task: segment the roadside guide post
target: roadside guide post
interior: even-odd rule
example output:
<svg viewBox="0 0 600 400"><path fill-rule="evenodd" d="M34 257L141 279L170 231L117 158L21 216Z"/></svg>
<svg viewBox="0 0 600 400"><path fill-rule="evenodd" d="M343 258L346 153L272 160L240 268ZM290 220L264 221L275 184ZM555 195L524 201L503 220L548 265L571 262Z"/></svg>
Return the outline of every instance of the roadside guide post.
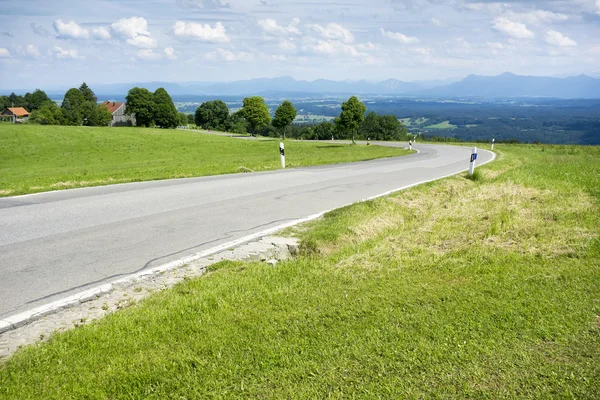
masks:
<svg viewBox="0 0 600 400"><path fill-rule="evenodd" d="M495 138L493 138L492 141L491 146L491 148L492 152L494 150Z"/></svg>
<svg viewBox="0 0 600 400"><path fill-rule="evenodd" d="M409 150L412 150L412 142L413 141L409 140Z"/></svg>
<svg viewBox="0 0 600 400"><path fill-rule="evenodd" d="M475 147L472 148L472 153L470 158L469 175L469 176L473 175L475 167L477 156L477 148Z"/></svg>
<svg viewBox="0 0 600 400"><path fill-rule="evenodd" d="M282 168L285 169L285 160L284 147L284 143L282 142L280 142L280 146L279 146L281 162Z"/></svg>

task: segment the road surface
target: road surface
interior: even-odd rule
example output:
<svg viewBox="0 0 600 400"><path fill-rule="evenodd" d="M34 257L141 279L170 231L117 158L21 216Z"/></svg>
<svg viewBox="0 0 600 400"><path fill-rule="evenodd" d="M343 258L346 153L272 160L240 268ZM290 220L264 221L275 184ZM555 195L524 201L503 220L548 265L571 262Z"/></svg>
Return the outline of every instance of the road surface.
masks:
<svg viewBox="0 0 600 400"><path fill-rule="evenodd" d="M467 169L471 150L464 147L417 144L418 154L402 157L328 166L308 167L268 172L134 183L60 191L0 199L0 319L55 301L64 297L142 270L164 264L266 229L415 183L445 176ZM492 152L480 151L478 163L492 159ZM289 161L294 154L286 154Z"/></svg>

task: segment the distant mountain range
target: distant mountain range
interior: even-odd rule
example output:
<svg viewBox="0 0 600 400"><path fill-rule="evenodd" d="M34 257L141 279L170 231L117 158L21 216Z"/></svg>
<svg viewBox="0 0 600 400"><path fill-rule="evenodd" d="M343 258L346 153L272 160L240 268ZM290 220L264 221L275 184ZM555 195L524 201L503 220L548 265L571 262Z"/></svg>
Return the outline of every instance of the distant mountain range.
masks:
<svg viewBox="0 0 600 400"><path fill-rule="evenodd" d="M529 97L568 98L600 98L600 80L584 75L564 78L525 76L521 76L506 72L497 76L470 75L459 81L447 80L407 82L394 79L390 79L379 82L359 81L337 81L322 79L312 81L296 80L290 77L264 78L222 83L202 82L173 83L167 82L147 82L91 85L97 95L105 97L108 95L124 97L129 90L135 86L144 87L153 91L159 87L163 87L173 96L193 95L230 96L261 95L265 96L322 95L383 95L437 98L506 98ZM61 92L49 90L50 94Z"/></svg>

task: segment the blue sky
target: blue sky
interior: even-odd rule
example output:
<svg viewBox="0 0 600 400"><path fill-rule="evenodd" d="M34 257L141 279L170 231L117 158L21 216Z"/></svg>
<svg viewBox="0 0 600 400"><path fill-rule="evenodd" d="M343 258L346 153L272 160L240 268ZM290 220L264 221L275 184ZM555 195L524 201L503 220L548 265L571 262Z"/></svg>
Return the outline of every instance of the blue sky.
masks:
<svg viewBox="0 0 600 400"><path fill-rule="evenodd" d="M81 82L104 83L155 81L224 81L288 75L298 79L381 80L392 78L406 81L457 78L473 73L491 75L509 71L520 74L554 76L585 74L600 76L600 0L514 0L503 2L460 0L449 1L433 0L157 0L0 0L0 88L75 86Z"/></svg>

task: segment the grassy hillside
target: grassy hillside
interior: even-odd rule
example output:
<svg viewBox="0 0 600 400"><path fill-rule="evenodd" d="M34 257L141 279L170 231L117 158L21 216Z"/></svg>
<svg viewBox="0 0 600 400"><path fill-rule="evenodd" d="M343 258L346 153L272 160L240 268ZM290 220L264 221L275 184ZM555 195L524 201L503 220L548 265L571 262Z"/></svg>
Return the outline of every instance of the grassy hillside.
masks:
<svg viewBox="0 0 600 400"><path fill-rule="evenodd" d="M562 398L597 399L600 386L600 147L498 146L499 160L482 168L474 181L458 176L414 188L387 197L336 210L296 232L302 239L303 256L271 267L263 264L222 263L201 279L190 280L97 322L51 338L49 342L22 350L0 368L0 398L150 398L460 398Z"/></svg>
<svg viewBox="0 0 600 400"><path fill-rule="evenodd" d="M236 139L185 131L132 128L97 128L2 124L0 128L0 196L5 196L68 188L92 186L126 182L269 170L280 168L278 140L260 141ZM290 167L357 161L409 154L406 150L371 146L362 146L286 141L286 165Z"/></svg>

